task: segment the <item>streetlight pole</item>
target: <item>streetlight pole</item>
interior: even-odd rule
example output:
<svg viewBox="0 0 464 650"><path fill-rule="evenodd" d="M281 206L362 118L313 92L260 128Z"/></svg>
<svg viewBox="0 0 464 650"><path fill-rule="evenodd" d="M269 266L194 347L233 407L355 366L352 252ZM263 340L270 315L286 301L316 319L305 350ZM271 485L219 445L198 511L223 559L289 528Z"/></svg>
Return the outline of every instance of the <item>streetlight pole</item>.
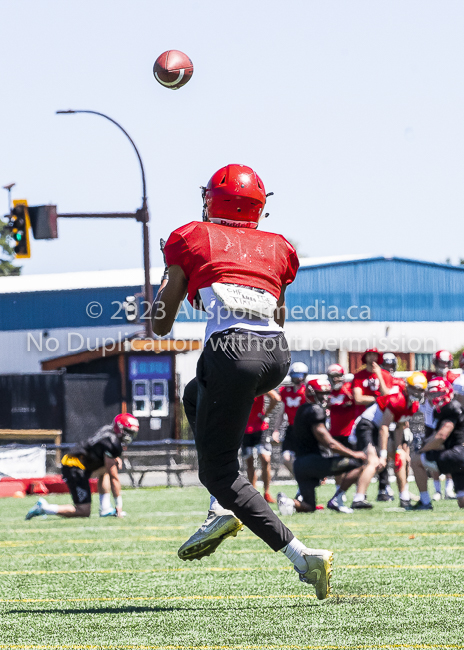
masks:
<svg viewBox="0 0 464 650"><path fill-rule="evenodd" d="M147 198L145 174L142 160L139 152L133 140L121 125L113 119L107 115L99 112L88 110L67 110L63 111L56 111L57 114L70 114L85 113L100 116L111 122L121 130L130 141L137 156L140 166L142 178L142 189L143 193L141 210L137 211L140 216L138 220L142 221L143 245L144 279L144 287L145 301L152 305L153 301L153 290L150 278L150 263L149 240L149 214ZM147 338L152 338L151 318L145 318L145 332Z"/></svg>

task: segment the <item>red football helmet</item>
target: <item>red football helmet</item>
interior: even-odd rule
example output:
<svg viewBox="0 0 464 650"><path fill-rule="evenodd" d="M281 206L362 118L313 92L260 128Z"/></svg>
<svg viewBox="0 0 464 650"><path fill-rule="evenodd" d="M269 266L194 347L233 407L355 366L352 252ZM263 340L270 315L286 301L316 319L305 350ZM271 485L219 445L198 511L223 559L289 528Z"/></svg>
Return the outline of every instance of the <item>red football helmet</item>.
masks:
<svg viewBox="0 0 464 650"><path fill-rule="evenodd" d="M365 351L362 356L362 363L366 363L366 355L369 353L375 353L379 356L378 357L376 361L380 366L383 362L383 353L379 352L377 348L373 348Z"/></svg>
<svg viewBox="0 0 464 650"><path fill-rule="evenodd" d="M115 434L119 435L125 444L130 444L137 436L139 429L139 420L129 413L123 413L125 414L120 414L115 417L113 423L113 430Z"/></svg>
<svg viewBox="0 0 464 650"><path fill-rule="evenodd" d="M428 383L427 388L427 397L430 403L436 408L438 412L453 399L454 392L451 384L447 380L440 378L435 378Z"/></svg>
<svg viewBox="0 0 464 650"><path fill-rule="evenodd" d="M327 370L328 379L331 386L333 390L338 390L342 387L345 382L345 370L341 365L337 364L331 364Z"/></svg>
<svg viewBox="0 0 464 650"><path fill-rule="evenodd" d="M432 362L437 373L445 373L451 366L453 362L453 355L447 350L438 350L433 356Z"/></svg>
<svg viewBox="0 0 464 650"><path fill-rule="evenodd" d="M331 385L327 380L323 379L316 378L308 381L306 385L306 398L308 402L312 403L316 403L325 408L327 407L329 395L332 389Z"/></svg>
<svg viewBox="0 0 464 650"><path fill-rule="evenodd" d="M203 212L203 219L219 224L238 227L257 228L266 202L266 195L263 183L260 178L251 168L244 165L229 164L216 172L209 181L206 188L202 188L204 201Z"/></svg>

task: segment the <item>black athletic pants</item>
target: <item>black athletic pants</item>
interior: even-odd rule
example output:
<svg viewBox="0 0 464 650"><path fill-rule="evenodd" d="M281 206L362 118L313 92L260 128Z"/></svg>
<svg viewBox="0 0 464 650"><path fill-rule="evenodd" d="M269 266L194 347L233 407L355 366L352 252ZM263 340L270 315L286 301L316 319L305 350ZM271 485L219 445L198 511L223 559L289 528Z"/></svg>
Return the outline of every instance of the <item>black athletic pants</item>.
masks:
<svg viewBox="0 0 464 650"><path fill-rule="evenodd" d="M274 389L286 376L290 363L290 355L284 333L273 336L260 336L254 333L236 329L213 334L206 344L197 366L197 377L186 386L183 400L187 417L194 433L198 456L200 481L217 500L222 507L230 510L254 533L276 551L280 550L295 537L271 509L262 496L239 471L238 455L242 444L245 429L255 397Z"/></svg>
<svg viewBox="0 0 464 650"><path fill-rule="evenodd" d="M301 456L297 456L294 462L294 471L300 492L303 498L304 502L310 506L313 512L316 508L316 498L315 489L320 483L320 481L329 476L336 476L352 470L361 466L363 461L355 459L341 456L323 457L318 454L308 454Z"/></svg>

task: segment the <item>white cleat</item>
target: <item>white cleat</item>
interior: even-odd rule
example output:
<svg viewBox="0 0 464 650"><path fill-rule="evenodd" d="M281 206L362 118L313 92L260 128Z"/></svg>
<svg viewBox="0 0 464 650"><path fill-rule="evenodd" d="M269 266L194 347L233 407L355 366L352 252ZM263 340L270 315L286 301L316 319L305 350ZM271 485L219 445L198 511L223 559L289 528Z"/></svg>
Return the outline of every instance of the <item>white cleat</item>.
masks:
<svg viewBox="0 0 464 650"><path fill-rule="evenodd" d="M294 568L299 575L300 581L314 585L316 590L316 595L319 600L323 600L327 598L330 592L330 581L333 564L333 552L328 550L316 549L306 549L303 553L307 566L307 570L301 573L295 565Z"/></svg>
<svg viewBox="0 0 464 650"><path fill-rule="evenodd" d="M441 492L437 491L436 491L432 497L432 498L434 501L438 501L442 499L442 497Z"/></svg>
<svg viewBox="0 0 464 650"><path fill-rule="evenodd" d="M296 511L294 500L286 496L282 491L277 494L277 501L279 512L283 516L293 515Z"/></svg>
<svg viewBox="0 0 464 650"><path fill-rule="evenodd" d="M178 553L179 558L183 560L190 560L199 559L211 555L224 540L231 536L236 537L237 533L243 529L243 524L231 511L225 510L209 510L207 518L201 527L179 548Z"/></svg>

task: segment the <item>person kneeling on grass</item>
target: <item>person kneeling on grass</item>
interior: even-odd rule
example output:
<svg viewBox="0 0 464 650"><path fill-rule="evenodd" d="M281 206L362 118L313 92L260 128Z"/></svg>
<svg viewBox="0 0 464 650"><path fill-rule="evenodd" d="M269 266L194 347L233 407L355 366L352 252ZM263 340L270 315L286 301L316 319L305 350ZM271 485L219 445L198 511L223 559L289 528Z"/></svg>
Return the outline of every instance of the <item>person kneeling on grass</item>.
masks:
<svg viewBox="0 0 464 650"><path fill-rule="evenodd" d="M92 474L97 475L100 498L100 516L123 516L121 489L118 472L122 465L121 454L138 434L139 422L135 417L129 414L118 414L111 425L103 427L91 438L75 447L71 452L62 458L62 475L69 488L74 505L57 505L48 503L44 498L40 498L34 507L26 514L26 520L42 515L58 515L69 518L78 517L89 517L91 510L91 493L89 480ZM108 478L115 502L115 507L111 508L110 494L107 488Z"/></svg>
<svg viewBox="0 0 464 650"><path fill-rule="evenodd" d="M427 399L433 407L434 427L434 432L425 442L419 453L413 456L411 464L414 472L416 483L420 491L420 500L410 509L415 510L432 510L433 508L427 488L427 469L445 474L450 474L454 482L459 507L464 509L464 410L460 396L461 392L459 382L456 386L458 398L456 400L452 385L445 379L437 377L429 382L427 388Z"/></svg>
<svg viewBox="0 0 464 650"><path fill-rule="evenodd" d="M315 489L325 477L344 475L335 496L327 503L329 509L348 514L354 512L344 505L342 498L346 490L357 481L368 456L362 451L353 451L333 438L326 427L328 397L332 389L328 381L319 379L312 379L306 385L306 403L299 407L294 422L294 434L296 454L294 470L300 494L300 499L291 499L281 492L277 496L279 510L282 515L288 515L297 512L313 512L316 508ZM323 458L320 447L329 450L336 455Z"/></svg>

